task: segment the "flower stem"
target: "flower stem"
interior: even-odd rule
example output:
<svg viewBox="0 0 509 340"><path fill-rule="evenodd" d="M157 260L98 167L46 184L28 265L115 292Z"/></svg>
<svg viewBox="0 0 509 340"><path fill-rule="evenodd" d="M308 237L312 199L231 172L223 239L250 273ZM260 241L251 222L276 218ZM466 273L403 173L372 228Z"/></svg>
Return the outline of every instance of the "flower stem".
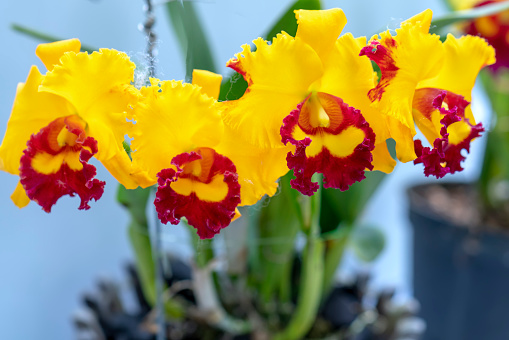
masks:
<svg viewBox="0 0 509 340"><path fill-rule="evenodd" d="M212 247L213 239L200 240L194 228L186 224L191 234L195 257L195 262L192 268L192 278L193 290L201 317L209 324L232 334L241 334L248 333L251 329L250 323L246 321L233 318L224 310L218 297L212 273L217 262L213 259L214 255Z"/></svg>
<svg viewBox="0 0 509 340"><path fill-rule="evenodd" d="M320 226L319 226L321 190L321 176L315 176L320 185L320 189L310 198L305 200L307 205L303 211L309 213L305 217L304 231L307 237L307 242L303 254L303 264L301 276L296 310L286 329L274 336L274 340L290 340L302 338L309 330L312 326L315 320L321 300L324 274L324 245L323 241L320 237Z"/></svg>

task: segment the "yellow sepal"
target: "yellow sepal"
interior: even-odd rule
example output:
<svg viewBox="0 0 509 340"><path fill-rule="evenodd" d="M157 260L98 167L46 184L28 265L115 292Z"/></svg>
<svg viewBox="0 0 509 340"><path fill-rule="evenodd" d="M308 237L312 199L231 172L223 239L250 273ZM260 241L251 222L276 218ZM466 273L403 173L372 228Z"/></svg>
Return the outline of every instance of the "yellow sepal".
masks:
<svg viewBox="0 0 509 340"><path fill-rule="evenodd" d="M29 204L30 200L26 194L26 193L23 187L19 181L14 191L11 195L10 197L14 204L19 208L23 208Z"/></svg>
<svg viewBox="0 0 509 340"><path fill-rule="evenodd" d="M55 65L60 65L60 58L67 52L71 52L78 53L81 48L81 42L77 39L70 39L66 40L48 43L38 45L36 49L36 54L46 67L48 71L51 71Z"/></svg>
<svg viewBox="0 0 509 340"><path fill-rule="evenodd" d="M209 71L194 69L192 76L192 84L202 87L202 93L207 94L208 96L217 100L219 95L222 78L222 75L218 74Z"/></svg>

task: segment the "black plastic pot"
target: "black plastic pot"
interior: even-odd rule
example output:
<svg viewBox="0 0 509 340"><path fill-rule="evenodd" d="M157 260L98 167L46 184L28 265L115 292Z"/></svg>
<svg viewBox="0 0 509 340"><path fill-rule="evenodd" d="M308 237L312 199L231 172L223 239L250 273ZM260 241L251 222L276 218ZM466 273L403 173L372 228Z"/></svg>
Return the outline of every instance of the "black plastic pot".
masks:
<svg viewBox="0 0 509 340"><path fill-rule="evenodd" d="M413 275L414 295L421 304L420 316L426 321L428 327L422 340L509 340L509 237L507 233L488 231L483 231L487 228L475 228L475 233L466 227L455 225L439 216L431 210L422 193L426 186L416 186L409 190L410 206L410 219L414 228L414 266ZM458 186L462 184L448 184L444 187Z"/></svg>

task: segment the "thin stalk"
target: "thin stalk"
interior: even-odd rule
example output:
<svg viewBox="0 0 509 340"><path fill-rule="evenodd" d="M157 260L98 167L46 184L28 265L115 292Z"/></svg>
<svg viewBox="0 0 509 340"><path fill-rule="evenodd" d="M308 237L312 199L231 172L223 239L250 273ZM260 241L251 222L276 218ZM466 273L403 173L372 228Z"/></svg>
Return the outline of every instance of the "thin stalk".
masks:
<svg viewBox="0 0 509 340"><path fill-rule="evenodd" d="M164 285L164 275L162 266L163 262L162 235L162 227L156 212L155 221L155 225L153 234L155 238L152 240L153 246L153 256L155 264L155 275L156 305L157 317L156 317L158 328L156 338L158 340L162 340L166 339L165 310L163 293ZM155 22L155 16L153 12L152 0L145 0L145 21L143 25L147 40L146 58L149 65L149 71L150 77L155 77L155 70L154 51L156 44L156 35L152 29Z"/></svg>
<svg viewBox="0 0 509 340"><path fill-rule="evenodd" d="M154 53L156 46L156 35L154 31L153 32L153 27L155 23L155 16L153 12L153 6L151 0L145 0L146 5L145 10L145 15L146 19L143 25L144 30L147 40L147 46L146 51L147 57L147 61L149 64L149 71L150 77L155 77L155 64Z"/></svg>

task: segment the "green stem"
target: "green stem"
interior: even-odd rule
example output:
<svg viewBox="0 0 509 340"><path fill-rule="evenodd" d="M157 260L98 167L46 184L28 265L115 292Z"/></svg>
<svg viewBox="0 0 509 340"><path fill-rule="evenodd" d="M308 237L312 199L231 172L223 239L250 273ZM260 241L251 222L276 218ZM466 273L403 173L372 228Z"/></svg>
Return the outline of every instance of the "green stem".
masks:
<svg viewBox="0 0 509 340"><path fill-rule="evenodd" d="M287 327L282 332L275 335L273 340L290 340L301 339L309 330L314 323L321 299L323 273L324 269L323 262L323 255L324 249L322 240L309 234L305 251L301 279L301 283L298 298L298 304L294 314Z"/></svg>
<svg viewBox="0 0 509 340"><path fill-rule="evenodd" d="M323 235L325 243L325 251L323 287L323 295L326 296L330 290L333 284L336 271L343 257L350 232L352 228L350 227L340 227L337 230L327 236Z"/></svg>
<svg viewBox="0 0 509 340"><path fill-rule="evenodd" d="M188 228L192 238L192 243L195 253L195 263L192 267L192 275L193 289L197 302L198 309L208 324L233 334L243 334L248 333L251 329L250 322L230 317L222 306L218 296L212 273L214 264L213 261L214 254L212 249L213 239L209 239L201 240L196 233L195 229L188 225Z"/></svg>
<svg viewBox="0 0 509 340"><path fill-rule="evenodd" d="M132 248L134 252L137 271L140 278L140 283L145 297L151 306L155 306L156 301L155 270L155 263L153 257L149 233L148 222L146 215L147 202L150 195L150 188L145 189L139 188L132 190L127 190L120 184L117 193L117 199L128 211L131 217L131 221L128 228L128 233ZM165 311L168 316L174 318L179 318L183 316L184 312L182 306L172 299L165 302Z"/></svg>
<svg viewBox="0 0 509 340"><path fill-rule="evenodd" d="M300 280L300 284L296 309L287 327L281 332L274 336L274 340L292 340L302 338L311 328L316 317L321 300L324 272L324 246L323 241L320 237L320 228L319 224L320 212L321 186L322 186L321 176L315 176L320 185L320 189L309 199L307 199L307 209L310 213L305 220L307 240L303 255L303 265Z"/></svg>

